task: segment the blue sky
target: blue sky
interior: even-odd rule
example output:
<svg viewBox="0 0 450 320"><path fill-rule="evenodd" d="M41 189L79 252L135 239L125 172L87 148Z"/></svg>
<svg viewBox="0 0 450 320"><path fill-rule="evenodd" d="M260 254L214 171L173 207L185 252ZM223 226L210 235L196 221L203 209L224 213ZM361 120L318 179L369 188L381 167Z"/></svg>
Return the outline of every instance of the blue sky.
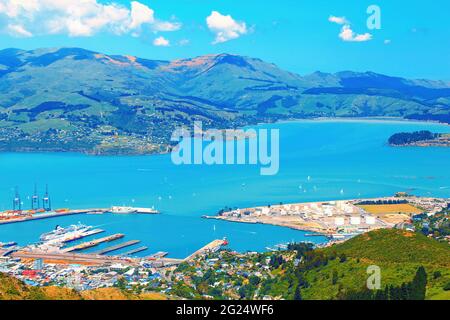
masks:
<svg viewBox="0 0 450 320"><path fill-rule="evenodd" d="M139 0L132 3L127 0L84 0L88 5L80 5L81 0L21 0L27 5L11 7L11 0L0 0L0 48L13 47L27 49L67 46L81 47L111 54L130 54L146 58L169 60L224 52L255 57L274 63L287 70L303 74L316 71L333 72L345 70L370 71L406 77L450 80L450 23L448 19L450 4L448 0L423 1L381 0L348 0L344 1L308 0ZM366 22L369 16L365 10L374 3L381 9L381 30L368 30ZM346 27L347 36L341 34ZM110 16L115 22L106 21Z"/></svg>

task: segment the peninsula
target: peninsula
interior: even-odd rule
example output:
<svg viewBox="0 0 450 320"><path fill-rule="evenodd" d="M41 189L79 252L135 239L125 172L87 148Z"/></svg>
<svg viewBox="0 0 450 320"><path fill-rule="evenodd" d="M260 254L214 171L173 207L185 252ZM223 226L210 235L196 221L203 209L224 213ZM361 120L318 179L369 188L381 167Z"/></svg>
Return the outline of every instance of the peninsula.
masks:
<svg viewBox="0 0 450 320"><path fill-rule="evenodd" d="M429 131L417 131L411 133L403 132L395 134L390 137L388 141L389 145L394 146L408 146L431 147L450 147L450 134L433 133Z"/></svg>

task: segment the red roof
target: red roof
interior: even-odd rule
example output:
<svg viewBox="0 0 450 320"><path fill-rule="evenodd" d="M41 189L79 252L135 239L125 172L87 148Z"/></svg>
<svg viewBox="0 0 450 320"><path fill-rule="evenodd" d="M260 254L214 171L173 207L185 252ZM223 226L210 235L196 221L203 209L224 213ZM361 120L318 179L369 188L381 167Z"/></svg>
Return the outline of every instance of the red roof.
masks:
<svg viewBox="0 0 450 320"><path fill-rule="evenodd" d="M22 273L23 276L34 277L38 276L37 275L37 271L35 270L24 270Z"/></svg>

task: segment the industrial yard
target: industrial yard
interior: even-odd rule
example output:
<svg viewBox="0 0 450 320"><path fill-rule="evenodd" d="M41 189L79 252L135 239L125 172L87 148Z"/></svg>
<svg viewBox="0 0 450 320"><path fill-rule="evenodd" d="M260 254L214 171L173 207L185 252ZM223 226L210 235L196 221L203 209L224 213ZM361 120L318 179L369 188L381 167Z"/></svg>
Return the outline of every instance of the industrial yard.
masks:
<svg viewBox="0 0 450 320"><path fill-rule="evenodd" d="M217 216L205 216L205 218L223 220L231 222L271 224L321 234L335 240L342 240L363 233L382 228L393 228L399 225L408 227L415 214L427 213L432 214L439 212L448 206L449 200L445 199L417 197L401 194L391 197L369 199L334 201L304 203L282 204L259 207L229 210L221 210ZM310 237L317 234L309 234Z"/></svg>

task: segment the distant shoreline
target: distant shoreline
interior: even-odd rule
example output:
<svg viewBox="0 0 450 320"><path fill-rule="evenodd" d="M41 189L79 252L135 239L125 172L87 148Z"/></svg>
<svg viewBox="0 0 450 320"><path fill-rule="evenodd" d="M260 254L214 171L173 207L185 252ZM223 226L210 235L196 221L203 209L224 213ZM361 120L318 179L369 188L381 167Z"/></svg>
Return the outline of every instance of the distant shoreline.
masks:
<svg viewBox="0 0 450 320"><path fill-rule="evenodd" d="M401 123L406 123L429 124L434 124L446 126L450 126L450 124L437 121L408 119L399 117L319 117L317 118L303 119L281 120L273 123L285 123L308 122L361 122L396 123L396 122ZM268 124L266 123L258 123L258 125Z"/></svg>
<svg viewBox="0 0 450 320"><path fill-rule="evenodd" d="M247 125L234 130L243 130L260 126L275 124L311 122L319 123L320 122L344 122L377 123L390 123L431 124L443 126L450 126L449 124L436 121L407 119L399 117L318 117L316 118L299 118L279 120L272 122L259 122L253 125ZM134 152L114 152L96 153L95 150L82 150L78 149L72 150L52 150L44 148L42 149L37 148L34 150L28 147L18 147L17 150L7 150L0 148L0 154L5 154L9 153L16 154L72 154L99 157L127 157L148 156L165 155L171 153L166 149L170 146L167 145L165 151L146 153L136 151Z"/></svg>

